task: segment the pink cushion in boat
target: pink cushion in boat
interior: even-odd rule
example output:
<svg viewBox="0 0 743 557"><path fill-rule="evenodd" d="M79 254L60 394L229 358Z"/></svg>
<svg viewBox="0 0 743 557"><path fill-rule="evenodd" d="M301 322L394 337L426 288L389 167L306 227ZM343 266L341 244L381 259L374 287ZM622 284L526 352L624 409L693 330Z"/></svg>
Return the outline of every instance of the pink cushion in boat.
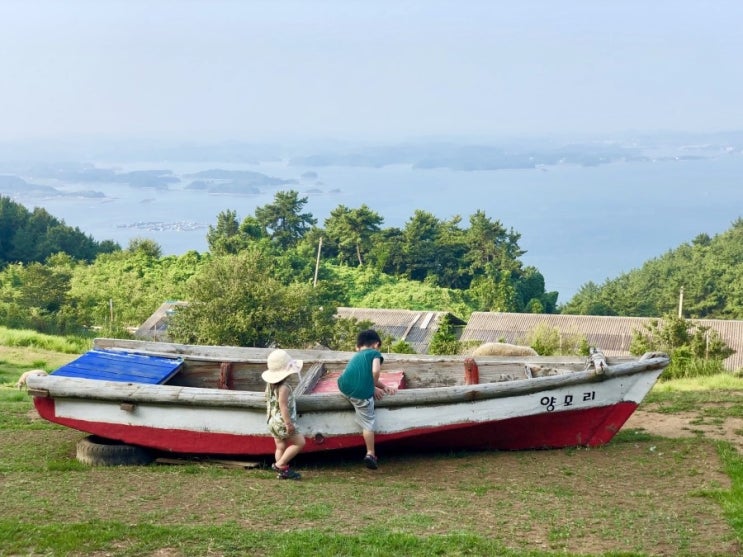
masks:
<svg viewBox="0 0 743 557"><path fill-rule="evenodd" d="M337 384L337 380L341 372L329 372L319 379L315 386L310 392L313 393L335 393L339 392ZM405 389L405 380L403 371L385 371L380 374L381 381L386 385L391 385L401 389Z"/></svg>

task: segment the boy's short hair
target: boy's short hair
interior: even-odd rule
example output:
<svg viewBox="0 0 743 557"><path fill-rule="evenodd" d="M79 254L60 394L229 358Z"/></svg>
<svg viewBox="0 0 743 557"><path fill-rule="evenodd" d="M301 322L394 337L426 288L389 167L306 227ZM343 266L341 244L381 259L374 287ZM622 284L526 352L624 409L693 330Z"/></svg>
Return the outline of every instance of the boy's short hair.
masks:
<svg viewBox="0 0 743 557"><path fill-rule="evenodd" d="M381 339L379 335L376 331L371 329L367 329L362 331L358 334L356 343L357 347L369 347L378 342L381 346Z"/></svg>

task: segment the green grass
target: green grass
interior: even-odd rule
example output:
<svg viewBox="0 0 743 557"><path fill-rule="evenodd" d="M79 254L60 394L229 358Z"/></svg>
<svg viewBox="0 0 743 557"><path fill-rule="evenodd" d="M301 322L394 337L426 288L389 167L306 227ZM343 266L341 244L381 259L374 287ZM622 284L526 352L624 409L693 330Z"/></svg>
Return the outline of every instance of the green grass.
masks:
<svg viewBox="0 0 743 557"><path fill-rule="evenodd" d="M700 438L668 440L644 432L623 429L606 448L480 454L463 451L426 455L409 454L386 459L378 474L361 470L356 461L305 462L306 477L300 482L276 482L269 471L239 471L196 464L175 467L159 466L95 469L81 464L74 458L75 443L83 434L30 417L31 399L12 385L20 374L33 366L53 370L76 354L24 347L19 356L0 360L0 491L4 496L0 511L0 555L108 555L116 557L161 555L167 557L198 555L240 556L473 555L552 557L569 555L572 541L591 536L613 549L581 554L605 557L648 557L636 542L642 536L668 535L667 554L698 555L687 521L655 506L662 505L651 486L666 487L674 474L700 482L697 490L679 495L680 512L693 512L693 500L704 500L717 509L743 548L743 457L728 443L714 442L719 461L698 460L711 441ZM706 420L741 416L742 381L726 375L694 380L669 381L657 385L646 401L663 412L699 411ZM648 475L650 488L635 486L630 478L618 481L624 492L600 490L628 467ZM564 509L576 509L588 484L598 491L594 515L563 514ZM491 524L470 526L483 505L492 507ZM703 481L709 466L720 467L729 481ZM522 544L534 524L543 528L539 543ZM181 488L196 485L193 499L180 497ZM86 503L104 502L111 512L88 509ZM627 525L638 525L647 531L627 531ZM536 472L523 481L518 478L527 471ZM597 467L585 466L590 456ZM177 504L166 503L173 496Z"/></svg>
<svg viewBox="0 0 743 557"><path fill-rule="evenodd" d="M715 499L720 503L731 526L735 530L739 542L743 545L743 459L737 451L727 443L721 443L718 443L718 450L725 469L725 473L729 476L732 484L730 490L721 490L708 494Z"/></svg>
<svg viewBox="0 0 743 557"><path fill-rule="evenodd" d="M60 555L113 554L124 557L131 556L153 555L165 548L169 550L168 555L203 555L304 557L312 555L335 556L381 556L398 555L427 557L433 555L455 556L460 555L527 556L545 556L551 553L508 550L499 543L477 536L462 534L429 536L424 538L407 534L373 530L356 535L349 535L302 530L283 533L253 532L235 524L225 524L216 529L210 526L178 526L134 525L98 521L67 526L0 522L0 539L7 540L3 544L4 554Z"/></svg>
<svg viewBox="0 0 743 557"><path fill-rule="evenodd" d="M697 412L704 418L724 418L728 417L743 418L743 396L740 391L717 389L711 390L686 390L670 391L666 390L660 391L652 390L643 403L647 405L653 404L653 410L662 413Z"/></svg>
<svg viewBox="0 0 743 557"><path fill-rule="evenodd" d="M13 387L23 373L31 369L41 369L50 372L69 362L92 347L92 340L78 337L63 337L47 335L28 330L13 330L0 326L0 386ZM27 395L18 392L14 395L0 390L0 401L27 400Z"/></svg>
<svg viewBox="0 0 743 557"><path fill-rule="evenodd" d="M53 351L68 354L79 354L84 352L92 346L92 340L88 338L69 336L64 337L44 334L31 330L24 330L10 329L0 326L0 345L7 347L22 347Z"/></svg>
<svg viewBox="0 0 743 557"><path fill-rule="evenodd" d="M650 394L655 395L666 392L675 393L682 391L730 390L736 390L740 391L743 387L743 379L740 375L736 375L731 373L722 373L711 376L678 379L660 382L656 384Z"/></svg>

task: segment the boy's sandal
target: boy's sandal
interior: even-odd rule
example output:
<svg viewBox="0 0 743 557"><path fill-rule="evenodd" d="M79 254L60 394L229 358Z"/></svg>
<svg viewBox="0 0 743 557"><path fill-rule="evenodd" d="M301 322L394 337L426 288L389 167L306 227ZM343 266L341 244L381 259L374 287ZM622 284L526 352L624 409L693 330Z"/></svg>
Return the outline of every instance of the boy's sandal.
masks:
<svg viewBox="0 0 743 557"><path fill-rule="evenodd" d="M367 468L373 470L378 468L378 460L376 456L371 454L367 454L364 458L364 463Z"/></svg>

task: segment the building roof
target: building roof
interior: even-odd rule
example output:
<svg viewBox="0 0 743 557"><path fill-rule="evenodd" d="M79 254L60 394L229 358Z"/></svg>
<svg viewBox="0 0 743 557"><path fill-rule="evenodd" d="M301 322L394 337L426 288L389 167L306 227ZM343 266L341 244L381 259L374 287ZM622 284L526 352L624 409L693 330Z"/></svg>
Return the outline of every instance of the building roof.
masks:
<svg viewBox="0 0 743 557"><path fill-rule="evenodd" d="M469 319L460 340L467 341L495 342L500 341L518 344L526 344L525 339L538 325L542 324L559 329L561 334L585 336L589 344L598 347L608 356L628 356L633 330L644 331L644 325L660 319L653 318L602 316L484 312L473 312ZM723 362L727 370L743 369L743 320L688 319L693 323L717 331L726 344L737 352Z"/></svg>
<svg viewBox="0 0 743 557"><path fill-rule="evenodd" d="M189 305L184 301L166 301L135 331L134 336L141 339L157 341L167 341L167 321L177 307Z"/></svg>
<svg viewBox="0 0 743 557"><path fill-rule="evenodd" d="M460 329L466 324L463 320L448 312L436 311L424 311L393 309L350 308L340 306L337 310L337 316L343 318L354 318L360 321L370 321L375 329L385 332L397 340L403 340L412 346L417 353L426 354L432 338L444 317L449 316L450 322L456 329Z"/></svg>
<svg viewBox="0 0 743 557"><path fill-rule="evenodd" d="M387 334L398 340L404 340L419 354L427 354L431 340L444 316L448 316L460 341L496 342L500 341L515 344L528 344L525 338L541 324L556 328L564 335L585 337L590 345L598 347L608 356L628 356L633 330L644 331L644 325L659 319L655 318L488 312L473 312L467 322L449 312L338 307L336 316L372 322L374 328ZM743 368L743 320L688 319L693 323L716 331L724 342L736 352L723 362L725 368L734 371ZM167 301L160 306L155 313L136 330L135 337L150 340L167 340L167 320L177 307L187 305L185 301Z"/></svg>

